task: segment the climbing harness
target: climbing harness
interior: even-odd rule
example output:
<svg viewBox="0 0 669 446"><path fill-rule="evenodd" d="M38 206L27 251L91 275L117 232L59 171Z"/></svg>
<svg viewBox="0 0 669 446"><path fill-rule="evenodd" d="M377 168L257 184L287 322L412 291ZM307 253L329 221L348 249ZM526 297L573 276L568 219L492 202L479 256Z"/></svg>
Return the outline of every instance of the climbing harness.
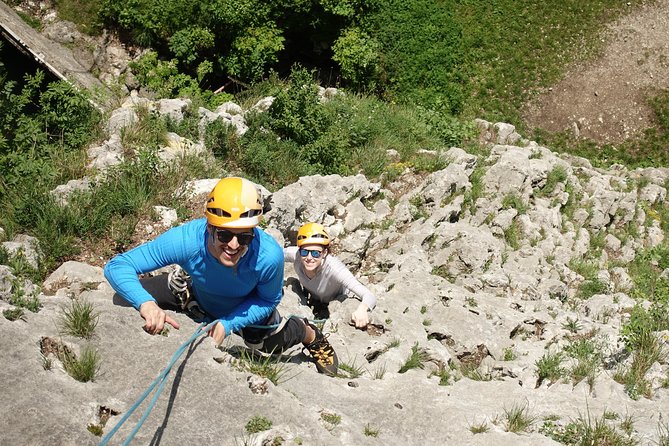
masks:
<svg viewBox="0 0 669 446"><path fill-rule="evenodd" d="M191 290L192 280L189 274L178 265L174 270L170 271L168 275L168 287L173 294L177 299L182 310L188 310L188 305L192 300L192 295Z"/></svg>

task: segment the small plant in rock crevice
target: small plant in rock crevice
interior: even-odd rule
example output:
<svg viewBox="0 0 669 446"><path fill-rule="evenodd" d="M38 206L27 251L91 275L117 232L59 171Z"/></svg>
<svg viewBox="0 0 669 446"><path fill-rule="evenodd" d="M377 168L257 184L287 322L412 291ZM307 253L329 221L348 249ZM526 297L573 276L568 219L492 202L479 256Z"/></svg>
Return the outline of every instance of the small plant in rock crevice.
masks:
<svg viewBox="0 0 669 446"><path fill-rule="evenodd" d="M368 422L364 428L363 432L365 436L374 437L378 437L380 430L371 426Z"/></svg>
<svg viewBox="0 0 669 446"><path fill-rule="evenodd" d="M320 418L327 424L327 428L330 432L337 426L341 423L341 416L335 413L326 411L321 411Z"/></svg>
<svg viewBox="0 0 669 446"><path fill-rule="evenodd" d="M418 343L415 343L412 347L411 353L407 359L398 372L403 373L415 368L424 368L424 363L430 360L429 355L425 349L419 347Z"/></svg>
<svg viewBox="0 0 669 446"><path fill-rule="evenodd" d="M26 321L25 313L23 308L12 308L14 309L9 309L3 310L3 315L7 320L12 321L21 320Z"/></svg>
<svg viewBox="0 0 669 446"><path fill-rule="evenodd" d="M287 370L286 365L278 355L276 359L269 355L265 356L247 349L241 349L239 355L234 365L241 370L245 370L261 377L269 379L273 384L277 385L291 378L286 376Z"/></svg>
<svg viewBox="0 0 669 446"><path fill-rule="evenodd" d="M245 428L246 432L251 434L260 432L268 430L271 428L273 423L268 419L259 415L253 417L246 423Z"/></svg>
<svg viewBox="0 0 669 446"><path fill-rule="evenodd" d="M383 365L379 365L372 375L373 379L381 379L385 376L386 370L386 364L381 364Z"/></svg>
<svg viewBox="0 0 669 446"><path fill-rule="evenodd" d="M593 419L588 411L585 416L581 415L576 419L571 421L565 425L558 425L552 422L545 422L539 430L539 432L560 443L568 445L588 445L635 446L639 444L639 440L632 436L632 432L618 431L614 425L603 415L597 419Z"/></svg>
<svg viewBox="0 0 669 446"><path fill-rule="evenodd" d="M85 339L89 339L93 337L99 318L99 312L95 311L94 304L81 298L73 298L66 306L62 308L62 313L58 321L62 333Z"/></svg>
<svg viewBox="0 0 669 446"><path fill-rule="evenodd" d="M574 334L578 332L578 331L582 329L582 325L580 324L578 319L573 319L569 317L567 317L567 321L566 322L562 324L562 329L563 328Z"/></svg>
<svg viewBox="0 0 669 446"><path fill-rule="evenodd" d="M401 343L401 339L399 337L395 337L387 344L386 345L388 349L393 348L399 347Z"/></svg>
<svg viewBox="0 0 669 446"><path fill-rule="evenodd" d="M633 399L638 399L642 396L649 398L651 395L651 383L647 380L646 375L648 371L654 363L663 361L667 358L668 353L656 336L651 330L643 330L637 335L636 342L636 348L632 354L632 361L628 368L618 370L614 375L614 380L624 385L626 393Z"/></svg>
<svg viewBox="0 0 669 446"><path fill-rule="evenodd" d="M505 196L502 201L502 209L506 210L507 209L515 209L518 213L518 215L526 213L528 209L528 207L523 201L521 197L514 193L510 193Z"/></svg>
<svg viewBox="0 0 669 446"><path fill-rule="evenodd" d="M439 376L439 385L442 386L450 385L452 380L457 381L452 372L450 368L444 364L440 362L438 365L437 370L433 372L430 376Z"/></svg>
<svg viewBox="0 0 669 446"><path fill-rule="evenodd" d="M338 377L347 378L353 379L362 376L364 372L364 368L361 366L356 364L356 360L354 358L352 362L340 362L338 367L339 369L338 373Z"/></svg>
<svg viewBox="0 0 669 446"><path fill-rule="evenodd" d="M508 409L504 409L504 414L506 431L515 433L528 432L536 420L536 418L531 415L527 403L523 404L517 404Z"/></svg>
<svg viewBox="0 0 669 446"><path fill-rule="evenodd" d="M26 292L21 281L15 278L12 282L12 293L9 298L9 303L17 308L26 309L33 313L37 313L41 309L42 305L38 297L39 291L40 290L36 289L27 295Z"/></svg>
<svg viewBox="0 0 669 446"><path fill-rule="evenodd" d="M572 342L563 349L567 356L573 359L575 363L568 371L574 385L580 382L581 380L586 379L591 389L594 384L596 373L602 361L603 355L603 344L598 340L581 338Z"/></svg>
<svg viewBox="0 0 669 446"><path fill-rule="evenodd" d="M553 353L548 352L544 354L535 364L537 368L537 377L538 375L537 388L544 380L548 380L552 383L557 382L564 374L564 370L561 365L563 360L563 356L561 352Z"/></svg>
<svg viewBox="0 0 669 446"><path fill-rule="evenodd" d="M476 424L470 425L469 430L474 434L479 434L489 432L490 428L487 423L488 422L483 421L481 422Z"/></svg>
<svg viewBox="0 0 669 446"><path fill-rule="evenodd" d="M546 181L542 187L538 191L534 192L536 197L546 197L551 195L556 188L558 184L563 183L567 180L568 174L565 168L561 165L556 165L547 175Z"/></svg>
<svg viewBox="0 0 669 446"><path fill-rule="evenodd" d="M71 377L80 382L85 382L94 381L99 372L101 364L101 360L97 351L90 347L85 347L81 352L80 356L78 357L68 349L61 349L58 354L58 357L62 363L65 370Z"/></svg>
<svg viewBox="0 0 669 446"><path fill-rule="evenodd" d="M514 348L509 347L505 348L503 352L503 356L502 360L505 361L511 361L515 359L516 359L516 354L513 349Z"/></svg>

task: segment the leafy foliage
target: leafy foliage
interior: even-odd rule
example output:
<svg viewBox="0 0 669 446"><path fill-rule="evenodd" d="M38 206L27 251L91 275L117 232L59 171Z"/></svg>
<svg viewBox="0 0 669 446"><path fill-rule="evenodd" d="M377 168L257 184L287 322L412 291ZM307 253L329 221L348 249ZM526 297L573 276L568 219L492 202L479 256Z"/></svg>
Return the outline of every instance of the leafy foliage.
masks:
<svg viewBox="0 0 669 446"><path fill-rule="evenodd" d="M189 76L195 76L196 69L206 63L211 65L210 79L232 76L244 82L261 80L279 61L279 56L284 54L288 61L284 66L289 67L292 62L305 62L309 60L329 58L330 51L321 56L313 52L314 47L329 48L343 29L375 2L363 0L353 0L342 2L327 0L306 1L302 0L287 0L276 2L215 0L204 2L192 0L101 0L99 16L107 25L128 32L135 43L156 49L162 59L174 59Z"/></svg>
<svg viewBox="0 0 669 446"><path fill-rule="evenodd" d="M333 60L337 62L341 68L342 76L349 81L351 85L359 90L374 91L376 87L376 80L378 77L378 73L380 57L379 53L380 45L377 40L358 28L354 27L346 30L342 34L333 45Z"/></svg>
<svg viewBox="0 0 669 446"><path fill-rule="evenodd" d="M60 179L58 169L53 160L61 159L66 154L77 151L95 135L94 129L100 118L100 114L93 109L86 96L78 92L70 85L62 80L44 86L45 77L43 72L38 71L33 75L25 75L23 86L19 89L17 84L0 77L0 170L3 174L3 179L0 185L0 196L10 187L28 187L32 189L53 184Z"/></svg>

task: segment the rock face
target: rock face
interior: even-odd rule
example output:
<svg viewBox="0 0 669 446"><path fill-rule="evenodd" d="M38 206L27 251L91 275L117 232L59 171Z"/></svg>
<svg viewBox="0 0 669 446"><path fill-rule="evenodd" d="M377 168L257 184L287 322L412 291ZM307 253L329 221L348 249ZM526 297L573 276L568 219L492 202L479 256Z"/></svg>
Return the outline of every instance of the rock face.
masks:
<svg viewBox="0 0 669 446"><path fill-rule="evenodd" d="M662 244L665 236L657 210L664 206L668 169L595 170L586 160L560 156L519 136L510 125L478 122L490 155L476 157L456 148L440 154L451 161L445 169L421 177L407 173L389 185L370 181L363 176L308 176L268 196L267 231L284 244L291 244L302 221L322 222L336 239L335 252L377 296L378 304L368 331L356 330L347 323L357 304L354 298L331 302L324 328L343 365L341 378L320 375L298 347L271 361L281 361L281 376L276 384L239 366L240 339L233 334L219 350L208 339L198 338L174 364L161 397L135 437L135 444L251 444L357 445L458 444L485 445L552 444L570 423L605 421L621 435L647 445L659 443L669 415L668 364L661 356L646 373L647 390L637 395L613 378L629 368L633 358L619 338L633 306L634 272L629 266L639 252ZM183 327L160 336L144 334L138 313L115 298L99 267L68 261L41 284L41 310L13 321L0 317L3 400L0 417L3 444L94 445L101 440L91 432L109 433L198 327L184 314L173 315ZM73 299L91 303L100 317L93 337L85 341L59 332L64 311ZM79 355L87 348L94 348L103 362L93 382L80 383L67 374L51 345L61 345ZM293 280L294 271L287 264L285 294L280 312L314 318ZM13 310L13 295L32 284L17 284L11 266L0 267L0 310ZM110 444L120 444L130 433L149 402L149 397L119 430ZM24 238L10 242L13 255L39 258L37 245ZM560 354L562 376L546 375L540 365ZM257 416L271 421L271 429L251 434L244 427ZM187 186L198 198L209 190L215 178ZM510 419L519 413L527 417L530 426L517 430ZM667 331L657 334L658 344L669 350ZM158 107L179 114L179 102ZM634 421L628 435L620 426L624 420ZM215 113L240 113L228 106ZM578 347L592 349L579 357ZM409 358L421 359L411 368Z"/></svg>

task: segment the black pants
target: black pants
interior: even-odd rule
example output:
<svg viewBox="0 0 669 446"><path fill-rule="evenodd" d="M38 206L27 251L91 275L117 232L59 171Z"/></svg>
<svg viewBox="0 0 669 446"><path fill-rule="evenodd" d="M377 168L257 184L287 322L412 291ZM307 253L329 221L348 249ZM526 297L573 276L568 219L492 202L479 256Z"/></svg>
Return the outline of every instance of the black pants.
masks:
<svg viewBox="0 0 669 446"><path fill-rule="evenodd" d="M253 327L246 327L236 333L244 339L247 345L267 353L280 353L302 342L305 336L305 323L299 318L295 316L289 317L278 331L275 325L283 321L276 309L266 320L259 323ZM177 298L168 287L168 273L140 279L143 288L152 295L161 309L189 313L182 309ZM218 319L214 316L210 315L211 320ZM267 328L261 327L267 324Z"/></svg>

